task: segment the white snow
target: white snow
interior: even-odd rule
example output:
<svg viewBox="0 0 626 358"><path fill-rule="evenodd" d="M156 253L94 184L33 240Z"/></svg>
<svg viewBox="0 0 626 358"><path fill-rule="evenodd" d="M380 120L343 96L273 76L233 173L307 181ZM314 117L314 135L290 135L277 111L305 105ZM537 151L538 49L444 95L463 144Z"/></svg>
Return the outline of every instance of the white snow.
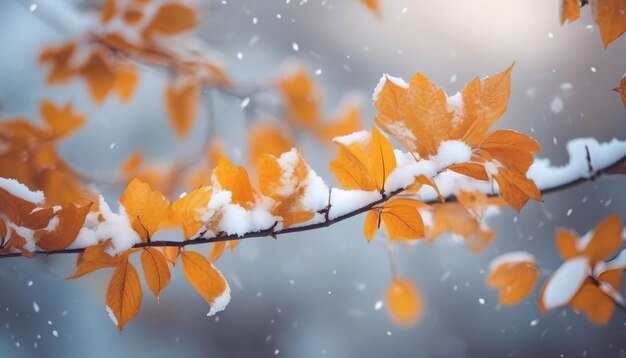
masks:
<svg viewBox="0 0 626 358"><path fill-rule="evenodd" d="M459 140L448 140L440 143L436 156L431 156L431 160L435 162L436 170L440 170L457 163L461 163L469 161L472 155L472 149L465 143Z"/></svg>
<svg viewBox="0 0 626 358"><path fill-rule="evenodd" d="M8 192L12 195L24 200L35 204L39 204L45 201L44 193L41 191L32 191L25 185L21 183L14 179L4 178L0 177L0 188L2 188Z"/></svg>
<svg viewBox="0 0 626 358"><path fill-rule="evenodd" d="M391 76L387 74L383 74L381 78L375 88L372 95L372 99L374 102L377 101L379 95L381 91L382 91L387 80L391 81L391 82L397 86L404 88L409 88L409 86L402 78Z"/></svg>
<svg viewBox="0 0 626 358"><path fill-rule="evenodd" d="M117 325L118 327L118 321L112 309L107 305L105 306L106 310L110 318L116 327Z"/></svg>
<svg viewBox="0 0 626 358"><path fill-rule="evenodd" d="M577 138L569 141L566 146L570 158L567 165L556 167L551 166L549 159L536 159L527 174L529 178L533 180L539 188L543 190L555 187L565 183L573 181L580 178L588 178L594 173L589 173L588 163L586 157L586 146L589 150L592 166L595 171L605 168L626 155L626 141L622 141L615 139L605 143L599 143L595 138Z"/></svg>
<svg viewBox="0 0 626 358"><path fill-rule="evenodd" d="M499 266L503 264L511 264L528 262L529 263L535 263L535 257L531 254L527 252L523 251L516 251L512 252L506 253L497 257L492 260L489 266L489 270L492 271L496 269Z"/></svg>
<svg viewBox="0 0 626 358"><path fill-rule="evenodd" d="M362 131L354 132L350 134L333 138L334 141L345 146L349 146L351 144L356 143L360 143L367 144L371 138L370 132L363 130Z"/></svg>
<svg viewBox="0 0 626 358"><path fill-rule="evenodd" d="M332 219L348 213L367 205L381 198L380 194L374 191L350 190L345 190L336 188L332 188L331 197L331 207L329 213L329 218Z"/></svg>
<svg viewBox="0 0 626 358"><path fill-rule="evenodd" d="M546 309L550 309L566 305L574 296L578 291L583 283L590 273L589 260L584 256L580 256L569 260L562 264L554 273L547 283L542 299Z"/></svg>
<svg viewBox="0 0 626 358"><path fill-rule="evenodd" d="M560 113L563 109L564 105L562 100L559 96L555 96L552 100L550 104L550 108L552 112L556 114Z"/></svg>
<svg viewBox="0 0 626 358"><path fill-rule="evenodd" d="M226 286L223 292L218 296L214 299L210 306L210 309L206 316L211 316L219 312L224 310L230 301L231 297L231 291L230 287L219 270L218 270L211 264L214 270L218 272L220 276L223 280Z"/></svg>

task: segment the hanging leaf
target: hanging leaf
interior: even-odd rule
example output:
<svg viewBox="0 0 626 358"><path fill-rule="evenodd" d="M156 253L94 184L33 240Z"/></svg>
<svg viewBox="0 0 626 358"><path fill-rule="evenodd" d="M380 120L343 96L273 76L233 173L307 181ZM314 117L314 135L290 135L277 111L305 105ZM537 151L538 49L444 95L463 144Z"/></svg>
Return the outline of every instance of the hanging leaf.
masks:
<svg viewBox="0 0 626 358"><path fill-rule="evenodd" d="M386 180L396 167L396 161L395 156L391 142L375 127L372 128L372 142L370 155L373 159L373 163L372 172L378 189L382 192L384 192Z"/></svg>
<svg viewBox="0 0 626 358"><path fill-rule="evenodd" d="M62 207L57 214L58 224L53 231L48 231L44 229L37 230L34 235L37 240L37 246L41 249L46 251L61 250L66 248L73 243L77 236L85 221L86 215L89 213L92 203L90 202L77 207L75 204L68 204Z"/></svg>
<svg viewBox="0 0 626 358"><path fill-rule="evenodd" d="M169 206L169 202L160 192L152 191L149 185L138 179L133 179L128 185L120 198L120 202L124 207L133 227L145 242L158 230L159 225Z"/></svg>
<svg viewBox="0 0 626 358"><path fill-rule="evenodd" d="M135 317L139 312L143 295L137 271L134 267L128 260L127 254L117 266L109 283L106 295L106 305L110 316L114 323L121 331L127 322Z"/></svg>
<svg viewBox="0 0 626 358"><path fill-rule="evenodd" d="M421 294L415 286L410 280L400 277L396 277L390 284L387 289L385 300L386 305L391 316L396 323L405 326L409 326L414 324L422 317L424 303Z"/></svg>
<svg viewBox="0 0 626 358"><path fill-rule="evenodd" d="M153 293L157 300L159 299L160 292L170 283L170 271L165 256L159 251L153 248L143 248L141 256L141 261L143 270L147 285Z"/></svg>
<svg viewBox="0 0 626 358"><path fill-rule="evenodd" d="M222 190L226 190L230 191L232 195L231 198L232 202L238 204L247 209L251 209L254 205L256 201L254 194L246 169L242 167L233 165L231 161L226 157L224 156L220 158L217 167L213 170L214 185L219 186Z"/></svg>
<svg viewBox="0 0 626 358"><path fill-rule="evenodd" d="M181 254L182 258L182 267L184 275L197 292L208 302L211 307L209 316L224 309L230 299L230 289L223 276L208 260L198 253L184 250Z"/></svg>
<svg viewBox="0 0 626 358"><path fill-rule="evenodd" d="M533 256L524 252L514 252L501 255L492 261L486 281L487 285L499 290L499 304L510 305L517 304L526 298L532 291L539 277L539 271L537 267Z"/></svg>
<svg viewBox="0 0 626 358"><path fill-rule="evenodd" d="M180 138L185 138L189 133L193 125L193 122L196 116L199 103L199 95L200 89L199 85L196 81L189 79L184 79L177 81L171 82L166 85L165 92L165 106L172 126L176 134Z"/></svg>

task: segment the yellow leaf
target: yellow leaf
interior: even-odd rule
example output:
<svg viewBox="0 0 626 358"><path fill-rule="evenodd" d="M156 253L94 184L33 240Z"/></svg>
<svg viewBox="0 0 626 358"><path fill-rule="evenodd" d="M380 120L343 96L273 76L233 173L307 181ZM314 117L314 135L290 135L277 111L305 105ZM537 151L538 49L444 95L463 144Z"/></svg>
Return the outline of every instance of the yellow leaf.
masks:
<svg viewBox="0 0 626 358"><path fill-rule="evenodd" d="M367 215L365 220L364 227L364 233L368 242L372 239L378 229L379 225L380 216L378 210L370 210Z"/></svg>
<svg viewBox="0 0 626 358"><path fill-rule="evenodd" d="M126 323L137 315L140 309L143 296L138 274L135 268L128 260L128 256L126 255L117 266L109 283L106 294L106 304L110 317L119 329L121 331Z"/></svg>
<svg viewBox="0 0 626 358"><path fill-rule="evenodd" d="M231 199L233 203L238 204L247 209L251 209L254 205L256 201L252 187L246 170L242 167L233 165L231 161L227 157L223 156L220 159L216 167L213 172L214 179L221 189L230 191L232 195Z"/></svg>
<svg viewBox="0 0 626 358"><path fill-rule="evenodd" d="M516 168L504 167L500 167L497 174L493 175L494 178L498 184L501 198L519 212L529 199L533 199L537 201L541 201L541 193L532 179L529 179Z"/></svg>
<svg viewBox="0 0 626 358"><path fill-rule="evenodd" d="M119 201L124 207L131 221L139 220L140 225L147 233L147 238L142 230L137 232L145 239L149 239L158 229L161 221L169 206L169 202L160 192L152 191L149 185L138 179L133 179L126 188Z"/></svg>
<svg viewBox="0 0 626 358"><path fill-rule="evenodd" d="M300 68L284 76L277 84L286 100L287 110L287 116L289 120L310 129L314 129L318 122L320 117L319 109L321 97L321 92L318 87L302 68Z"/></svg>
<svg viewBox="0 0 626 358"><path fill-rule="evenodd" d="M184 275L197 292L211 305L211 309L210 314L223 309L228 302L230 293L230 289L221 273L205 258L196 252L186 251L181 252L182 260L182 268Z"/></svg>
<svg viewBox="0 0 626 358"><path fill-rule="evenodd" d="M494 259L495 266L492 266L486 280L486 284L491 287L495 288L499 290L499 304L510 305L517 304L526 298L532 291L538 279L539 272L534 261L526 260L516 260L510 261L504 260L504 255L500 256L503 260L497 263Z"/></svg>
<svg viewBox="0 0 626 358"><path fill-rule="evenodd" d="M170 271L165 256L159 251L153 248L144 248L141 255L141 262L146 282L148 286L158 300L160 293L170 282Z"/></svg>
<svg viewBox="0 0 626 358"><path fill-rule="evenodd" d="M170 122L174 130L178 137L182 138L186 137L191 129L196 116L199 103L199 85L196 81L189 79L185 79L179 81L171 82L166 85L165 92L165 104Z"/></svg>
<svg viewBox="0 0 626 358"><path fill-rule="evenodd" d="M413 283L409 280L401 277L396 277L388 287L385 298L385 302L390 315L397 324L405 326L409 326L414 324L422 317L424 303L420 293Z"/></svg>
<svg viewBox="0 0 626 358"><path fill-rule="evenodd" d="M354 142L347 145L337 140L334 141L339 147L338 155L336 159L332 160L329 167L341 185L348 189L358 189L368 191L376 190L377 186L372 174L373 166L371 154L372 142L369 136L365 142Z"/></svg>
<svg viewBox="0 0 626 358"><path fill-rule="evenodd" d="M178 219L182 227L185 238L189 239L198 232L198 231L204 224L202 220L202 216L206 209L212 195L211 187L203 186L189 193L185 196L175 201L172 205L172 210L174 214Z"/></svg>
<svg viewBox="0 0 626 358"><path fill-rule="evenodd" d="M377 187L381 193L384 192L386 180L396 167L396 161L395 156L391 142L375 127L372 128L372 142L370 154L373 160L373 164L372 169Z"/></svg>
<svg viewBox="0 0 626 358"><path fill-rule="evenodd" d="M469 177L479 180L488 180L488 175L485 169L483 164L475 162L466 162L464 163L459 163L451 165L447 169Z"/></svg>
<svg viewBox="0 0 626 358"><path fill-rule="evenodd" d="M216 242L212 244L212 248L210 253L209 254L208 261L211 263L215 262L223 253L226 245L226 241L219 241L221 242Z"/></svg>
<svg viewBox="0 0 626 358"><path fill-rule="evenodd" d="M622 35L626 30L626 2L622 0L597 0L592 2L592 10L595 20L599 26L600 32L605 48L611 43Z"/></svg>
<svg viewBox="0 0 626 358"><path fill-rule="evenodd" d="M398 240L409 240L422 238L424 235L424 227L422 219L417 209L424 205L416 201L399 199L386 203L381 211L381 219L390 238Z"/></svg>
<svg viewBox="0 0 626 358"><path fill-rule="evenodd" d="M506 166L517 168L521 173L526 173L528 169L533 162L533 155L539 152L541 148L538 142L524 134L510 130L498 130L490 134L485 141L480 144L480 149L485 151L494 159Z"/></svg>

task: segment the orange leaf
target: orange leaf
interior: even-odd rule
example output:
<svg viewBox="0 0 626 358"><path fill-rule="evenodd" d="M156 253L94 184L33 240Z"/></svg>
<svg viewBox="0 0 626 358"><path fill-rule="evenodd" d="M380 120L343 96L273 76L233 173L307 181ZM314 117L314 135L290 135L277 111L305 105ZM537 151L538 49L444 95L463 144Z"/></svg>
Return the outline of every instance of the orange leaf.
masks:
<svg viewBox="0 0 626 358"><path fill-rule="evenodd" d="M396 167L396 161L395 156L391 142L374 126L372 129L372 143L370 153L372 160L372 170L377 187L381 193L384 192L386 180Z"/></svg>
<svg viewBox="0 0 626 358"><path fill-rule="evenodd" d="M226 241L221 241L219 242L215 242L212 246L211 252L209 254L208 261L211 263L215 262L223 253L226 246Z"/></svg>
<svg viewBox="0 0 626 358"><path fill-rule="evenodd" d="M494 178L498 184L501 197L510 205L518 211L525 205L528 200L532 198L537 201L541 201L541 193L534 182L530 179L529 179L516 168L500 167L497 174L493 175Z"/></svg>
<svg viewBox="0 0 626 358"><path fill-rule="evenodd" d="M126 255L117 266L109 283L106 295L106 305L110 316L114 323L121 331L126 323L138 314L143 296L138 274L135 268L128 260L128 256Z"/></svg>
<svg viewBox="0 0 626 358"><path fill-rule="evenodd" d="M579 0L562 0L560 12L560 20L562 25L567 21L572 22L580 17L580 4Z"/></svg>
<svg viewBox="0 0 626 358"><path fill-rule="evenodd" d="M40 109L42 119L47 123L52 133L51 133L55 140L67 136L76 130L84 124L86 120L85 116L74 114L72 106L68 103L63 107L58 107L52 102L48 100L43 100Z"/></svg>
<svg viewBox="0 0 626 358"><path fill-rule="evenodd" d="M292 212L287 212L282 215L283 221L283 229L293 225L311 220L316 215L312 212L306 211L294 211Z"/></svg>
<svg viewBox="0 0 626 358"><path fill-rule="evenodd" d="M159 251L153 248L146 248L142 251L141 258L142 267L147 284L157 299L158 300L160 293L170 282L170 271L165 256Z"/></svg>
<svg viewBox="0 0 626 358"><path fill-rule="evenodd" d="M613 300L597 286L588 281L583 285L570 302L571 307L584 312L589 320L597 324L606 325L611 317L615 308L615 304Z"/></svg>
<svg viewBox="0 0 626 358"><path fill-rule="evenodd" d="M142 230L138 230L134 224L133 226L140 236L145 240L150 238L158 229L161 221L169 206L169 202L160 192L152 191L149 185L138 179L133 179L126 188L119 201L124 207L132 223L138 220L139 226Z"/></svg>
<svg viewBox="0 0 626 358"><path fill-rule="evenodd" d="M322 129L322 137L328 140L339 136L343 136L352 133L357 132L362 130L361 121L361 112L359 106L355 105L349 105L339 114L338 118L327 124Z"/></svg>
<svg viewBox="0 0 626 358"><path fill-rule="evenodd" d="M346 145L336 139L335 141L339 148L337 159L331 160L329 168L342 186L348 189L358 189L368 191L372 191L377 189L376 183L371 174L373 167L370 154L372 145L369 136L367 142L356 142Z"/></svg>
<svg viewBox="0 0 626 358"><path fill-rule="evenodd" d="M183 251L181 255L182 257L182 268L184 275L197 292L208 302L211 307L209 316L223 309L227 305L230 298L230 289L221 273L205 258L201 255L195 252L187 251Z"/></svg>
<svg viewBox="0 0 626 358"><path fill-rule="evenodd" d="M116 82L116 74L107 61L102 53L96 51L91 54L89 59L80 72L85 79L90 93L92 97L98 104L102 103L109 93L115 88Z"/></svg>
<svg viewBox="0 0 626 358"><path fill-rule="evenodd" d="M78 255L76 270L74 274L67 279L75 279L99 269L111 267L116 267L121 257L108 255L105 251L110 245L110 239L99 244L87 247L83 253Z"/></svg>
<svg viewBox="0 0 626 358"><path fill-rule="evenodd" d="M199 102L199 84L193 80L183 80L176 82L171 82L166 85L165 92L165 102L166 110L169 116L170 122L178 137L183 138L187 136L192 127L196 115Z"/></svg>
<svg viewBox="0 0 626 358"><path fill-rule="evenodd" d="M475 162L466 162L464 163L460 163L451 165L447 169L469 177L479 180L488 180L488 175L485 169L483 164Z"/></svg>
<svg viewBox="0 0 626 358"><path fill-rule="evenodd" d="M497 130L491 134L480 145L480 149L488 152L491 157L506 166L517 168L520 172L525 173L533 162L533 155L539 152L541 148L538 142L524 134L510 130Z"/></svg>
<svg viewBox="0 0 626 358"><path fill-rule="evenodd" d="M134 66L126 65L124 66L119 66L116 70L116 89L122 101L127 102L129 101L137 86L139 77L136 69Z"/></svg>
<svg viewBox="0 0 626 358"><path fill-rule="evenodd" d="M422 317L424 303L420 292L410 280L400 277L396 277L390 284L387 289L385 300L389 313L396 323L405 326L409 326L414 324Z"/></svg>
<svg viewBox="0 0 626 358"><path fill-rule="evenodd" d="M61 250L66 248L73 243L77 236L85 221L86 216L91 208L92 203L90 202L81 206L76 206L73 204L68 204L62 207L57 214L58 224L53 231L47 231L43 229L36 231L34 235L37 239L37 246L41 249L46 251Z"/></svg>
<svg viewBox="0 0 626 358"><path fill-rule="evenodd" d="M381 219L390 238L398 240L405 240L418 239L424 237L424 227L422 219L417 209L425 205L416 201L399 199L386 203L381 211Z"/></svg>
<svg viewBox="0 0 626 358"><path fill-rule="evenodd" d="M144 30L144 36L147 37L151 36L156 33L159 33L168 36L176 35L180 33L193 29L197 23L197 16L196 12L193 8L177 3L169 3L160 6L157 12L154 16L152 20Z"/></svg>
<svg viewBox="0 0 626 358"><path fill-rule="evenodd" d="M612 42L621 36L626 30L626 2L622 0L597 0L592 2L592 10L595 20L599 26L600 32L605 48Z"/></svg>
<svg viewBox="0 0 626 358"><path fill-rule="evenodd" d="M231 199L233 203L238 204L247 209L251 209L254 205L256 201L252 187L246 170L242 167L233 165L231 161L227 157L223 156L220 159L216 167L213 172L214 179L222 190L226 190L230 191L232 195Z"/></svg>
<svg viewBox="0 0 626 358"><path fill-rule="evenodd" d="M288 115L288 119L305 127L310 129L314 129L319 120L320 116L319 109L321 97L321 93L318 87L302 68L284 76L277 84L286 99Z"/></svg>
<svg viewBox="0 0 626 358"><path fill-rule="evenodd" d="M52 67L48 75L46 80L48 84L62 84L66 83L76 74L76 70L70 66L70 60L76 49L76 43L71 41L56 47L48 47L44 48L39 57L39 61L41 64L50 63Z"/></svg>
<svg viewBox="0 0 626 358"><path fill-rule="evenodd" d="M173 265L176 265L177 259L181 252L180 248L176 246L168 246L163 248L163 254L167 261Z"/></svg>
<svg viewBox="0 0 626 358"><path fill-rule="evenodd" d="M493 260L490 267L490 271L486 279L486 284L499 290L499 304L510 305L516 304L524 300L532 291L538 279L539 271L532 257L519 256L519 253L504 254Z"/></svg>
<svg viewBox="0 0 626 358"><path fill-rule="evenodd" d="M557 250L562 259L566 261L572 258L581 254L578 249L578 236L573 232L567 229L559 228L556 231L556 244Z"/></svg>
<svg viewBox="0 0 626 358"><path fill-rule="evenodd" d="M612 257L619 249L622 245L622 241L621 234L623 225L620 218L616 213L606 218L596 225L591 238L584 250L584 254L588 257L592 265L600 261L605 261Z"/></svg>
<svg viewBox="0 0 626 358"><path fill-rule="evenodd" d="M372 239L379 227L380 216L378 210L370 210L367 215L365 220L364 227L364 233L368 242Z"/></svg>
<svg viewBox="0 0 626 358"><path fill-rule="evenodd" d="M278 157L283 153L289 151L293 146L291 140L286 134L286 128L283 127L276 123L264 122L259 122L250 126L248 130L248 158L250 163L256 164L259 157L263 154L269 154Z"/></svg>
<svg viewBox="0 0 626 358"><path fill-rule="evenodd" d="M175 201L171 206L174 214L179 220L184 233L185 238L188 239L195 235L204 224L202 220L202 216L211 198L212 194L211 187L204 186L193 191Z"/></svg>
<svg viewBox="0 0 626 358"><path fill-rule="evenodd" d="M453 139L460 139L471 147L475 147L485 139L491 126L505 113L508 104L510 92L510 78L514 63L506 70L498 74L481 79L477 78L465 86L461 92L463 101L462 114L449 136Z"/></svg>
<svg viewBox="0 0 626 358"><path fill-rule="evenodd" d="M115 15L117 10L117 7L116 0L105 0L104 6L102 7L100 15L101 15L101 22L104 24L108 23Z"/></svg>

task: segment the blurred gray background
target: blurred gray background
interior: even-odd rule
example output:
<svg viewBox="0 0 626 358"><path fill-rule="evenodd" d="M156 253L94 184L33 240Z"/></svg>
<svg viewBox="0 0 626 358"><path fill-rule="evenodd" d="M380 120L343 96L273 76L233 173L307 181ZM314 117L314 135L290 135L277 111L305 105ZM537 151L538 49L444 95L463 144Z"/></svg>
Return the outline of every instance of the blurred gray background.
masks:
<svg viewBox="0 0 626 358"><path fill-rule="evenodd" d="M158 305L147 291L139 316L120 334L105 313L104 298L109 270L69 282L64 279L72 273L75 258L70 255L35 259L7 259L0 262L0 357L166 356L409 357L626 357L626 312L616 311L608 326L597 326L566 308L541 317L536 304L537 289L527 301L514 307L499 307L496 292L482 284L489 261L502 252L525 249L536 255L543 271L541 281L560 264L554 246L554 227L563 225L584 233L608 214L625 212L624 177L601 178L563 193L547 195L543 204L529 203L520 214L509 208L489 221L499 235L483 254L472 253L454 239L441 238L433 245L425 243L396 249L401 273L418 283L426 299L426 312L419 325L409 328L397 327L383 309L374 309L391 278L387 254L380 241L367 244L362 234L362 218L354 218L327 229L280 237L247 240L232 254L227 252L217 263L232 287L232 300L226 310L213 317L206 317L207 305L175 270L172 284L164 292ZM325 113L332 113L345 91L358 90L364 95L364 123L370 125L375 111L368 98L383 71L407 79L418 70L453 94L474 77L498 73L516 60L509 110L496 126L520 130L533 136L544 146L541 155L559 164L567 161L564 144L573 137L626 138L626 112L617 94L611 92L626 69L626 38L621 38L605 50L588 8L583 9L580 21L560 27L557 0L383 0L383 21L378 20L355 0L263 1L212 1L211 11L203 15L200 36L220 51L234 78L246 83L274 79L282 62L295 58L307 64L309 71L322 70L317 78L325 88ZM62 87L44 87L45 70L35 63L42 46L66 40L16 1L0 1L0 98L3 119L20 113L36 119L41 98L72 102L78 110L89 114L89 123L61 145L60 151L73 166L93 175L110 176L132 150L141 149L154 161L166 162L173 158L193 155L206 129L200 119L190 140L181 142L172 136L161 102L162 76L151 71L142 74L139 92L127 107L110 97L103 106L94 108L81 81ZM239 100L222 99L216 111L219 131L229 139L227 152L242 164L244 120ZM332 184L327 165L334 152L304 135L300 144L312 167ZM101 187L113 203L121 188Z"/></svg>

